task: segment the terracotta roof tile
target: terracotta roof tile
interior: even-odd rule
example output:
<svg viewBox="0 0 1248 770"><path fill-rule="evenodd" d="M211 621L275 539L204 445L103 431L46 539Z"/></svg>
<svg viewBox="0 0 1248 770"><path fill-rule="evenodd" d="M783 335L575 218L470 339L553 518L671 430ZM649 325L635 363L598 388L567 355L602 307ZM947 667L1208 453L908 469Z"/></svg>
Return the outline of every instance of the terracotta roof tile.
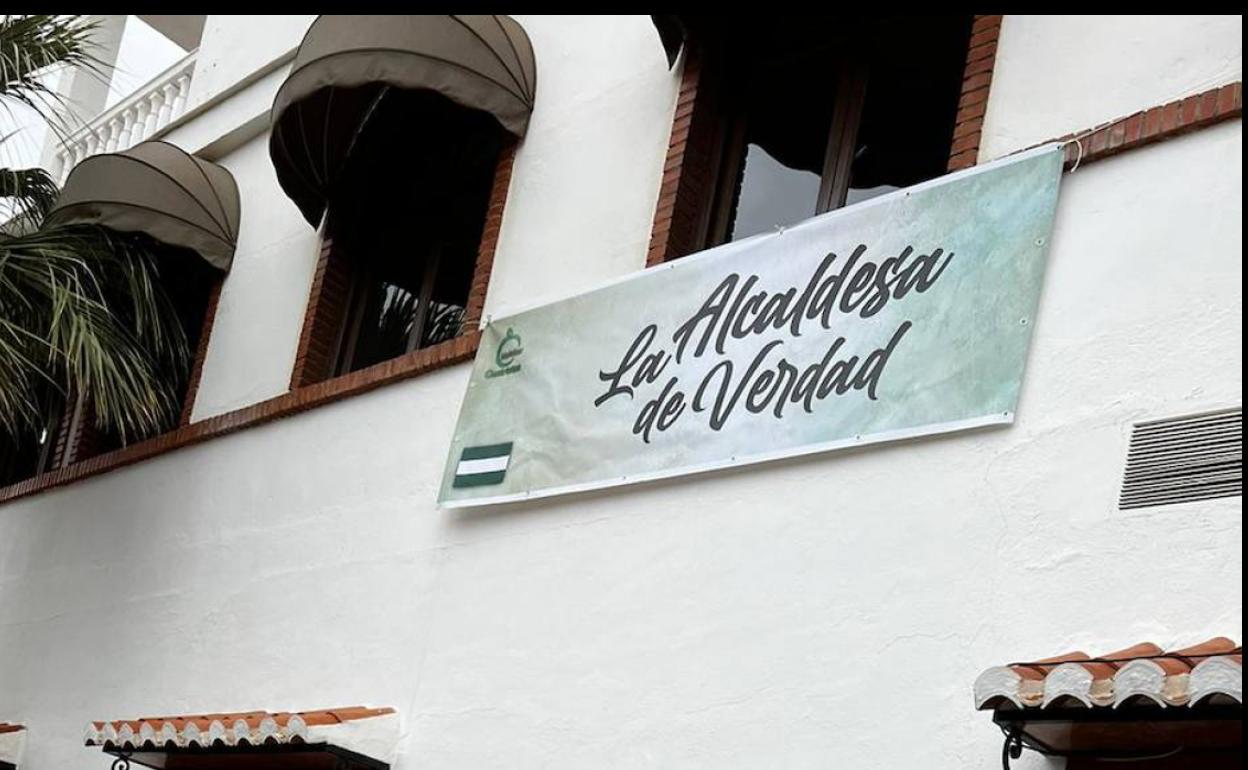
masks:
<svg viewBox="0 0 1248 770"><path fill-rule="evenodd" d="M1230 639L1218 637L1190 647L1166 651L1148 641L1093 658L1082 652L1074 652L1046 659L994 667L983 672L974 683L975 707L982 709L1041 707L1079 705L1087 707L1116 706L1139 698L1164 706L1196 705L1211 698L1242 703L1242 649Z"/></svg>
<svg viewBox="0 0 1248 770"><path fill-rule="evenodd" d="M328 743L350 749L360 738L373 747L369 755L385 760L386 756L378 756L377 745L397 743L397 714L393 708L371 708L354 706L348 707L299 712L252 711L146 717L129 720L98 721L89 723L85 732L86 746L101 746L107 749L136 749L159 750L163 748L195 746L208 747L295 743ZM386 749L392 752L393 744Z"/></svg>

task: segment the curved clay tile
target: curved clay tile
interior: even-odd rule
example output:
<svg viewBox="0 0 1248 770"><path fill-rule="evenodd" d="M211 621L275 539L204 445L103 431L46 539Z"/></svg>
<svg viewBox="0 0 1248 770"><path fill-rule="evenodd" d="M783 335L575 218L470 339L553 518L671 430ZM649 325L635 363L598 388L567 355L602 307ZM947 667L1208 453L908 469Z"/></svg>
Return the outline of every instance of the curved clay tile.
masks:
<svg viewBox="0 0 1248 770"><path fill-rule="evenodd" d="M194 746L204 748L291 743L323 743L354 749L366 749L373 752L370 756L386 761L392 756L398 735L397 713L391 708L372 709L361 707L296 713L286 712L252 712L194 715L88 723L84 735L84 743L89 746L130 750ZM344 732L340 729L348 723L357 730Z"/></svg>
<svg viewBox="0 0 1248 770"><path fill-rule="evenodd" d="M1205 658L1192 671L1189 681L1189 706L1194 706L1209 700L1233 701L1242 705L1242 653Z"/></svg>
<svg viewBox="0 0 1248 770"><path fill-rule="evenodd" d="M973 689L976 707L980 709L1079 706L1088 708L1119 705L1143 699L1161 706L1195 705L1210 699L1242 703L1242 650L1229 638L1218 637L1187 648L1165 651L1153 643L1142 643L1092 659L1080 651L1033 662L988 668L976 678Z"/></svg>

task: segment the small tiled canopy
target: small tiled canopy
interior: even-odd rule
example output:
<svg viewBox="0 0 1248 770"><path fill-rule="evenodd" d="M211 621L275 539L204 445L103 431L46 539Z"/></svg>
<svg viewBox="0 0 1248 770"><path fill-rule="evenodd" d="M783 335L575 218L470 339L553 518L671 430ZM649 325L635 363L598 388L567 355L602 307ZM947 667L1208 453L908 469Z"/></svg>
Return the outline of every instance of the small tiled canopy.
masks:
<svg viewBox="0 0 1248 770"><path fill-rule="evenodd" d="M1092 707L1117 707L1132 701L1145 700L1161 706L1194 706L1208 702L1230 702L1242 704L1242 648L1228 638L1218 637L1193 646L1165 651L1150 641L1095 657L1076 651L1036 661L988 668L974 682L975 706L982 709L1077 706Z"/></svg>
<svg viewBox="0 0 1248 770"><path fill-rule="evenodd" d="M271 115L270 153L280 185L311 225L317 226L336 182L363 127L375 113L388 88L434 92L460 106L492 116L503 130L519 138L525 134L536 94L536 64L530 40L520 24L506 15L407 15L385 16L329 15L316 18L301 43L288 76L275 97Z"/></svg>
<svg viewBox="0 0 1248 770"><path fill-rule="evenodd" d="M85 734L85 744L102 748L110 752L163 752L229 750L275 747L285 745L322 745L336 747L387 765L392 764L396 750L399 727L397 714L393 708L348 707L302 712L280 712L258 711L151 717L88 723ZM144 758L136 754L137 761L142 762Z"/></svg>
<svg viewBox="0 0 1248 770"><path fill-rule="evenodd" d="M169 142L146 141L122 152L94 155L78 163L70 173L44 225L97 224L119 232L142 232L166 244L193 250L215 268L228 272L238 239L240 219L239 191L231 173L219 165L194 157Z"/></svg>
<svg viewBox="0 0 1248 770"><path fill-rule="evenodd" d="M20 766L25 743L26 731L23 725L0 721L0 770L14 770Z"/></svg>
<svg viewBox="0 0 1248 770"><path fill-rule="evenodd" d="M989 711L1005 737L1002 760L1006 768L1026 750L1069 759L1069 768L1102 767L1104 761L1148 761L1139 767L1202 767L1210 770L1243 766L1242 700L1242 649L1230 639L1218 637L1193 646L1166 651L1149 641L1094 657L1082 652L1072 652L1039 660L994 667L983 672L974 683L975 706Z"/></svg>

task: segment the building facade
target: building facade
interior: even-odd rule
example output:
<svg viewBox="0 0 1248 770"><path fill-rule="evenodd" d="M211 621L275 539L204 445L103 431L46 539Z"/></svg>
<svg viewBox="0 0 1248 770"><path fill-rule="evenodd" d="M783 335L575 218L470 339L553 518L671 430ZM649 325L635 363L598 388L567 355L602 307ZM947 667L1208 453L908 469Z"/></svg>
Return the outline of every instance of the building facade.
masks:
<svg viewBox="0 0 1248 770"><path fill-rule="evenodd" d="M203 279L196 359L180 423L164 435L120 448L67 450L40 474L0 488L0 720L25 725L23 768L105 767L109 758L83 747L83 725L148 716L304 712L346 703L393 708L398 727L384 758L394 767L998 768L1003 736L971 696L976 678L991 667L1078 650L1113 659L1090 682L1111 682L1123 660L1104 654L1148 640L1158 646L1120 657L1152 658L1242 631L1242 448L1209 494L1132 498L1123 489L1132 435L1159 420L1206 417L1236 426L1242 401L1242 29L1240 17L970 17L865 22L860 37L823 21L782 19L764 29L681 17L513 17L532 55L505 66L518 106L460 96L455 105L403 78L425 64L396 63L371 91L347 65L353 97L328 106L299 77L370 29L363 20L318 40L315 16L212 16L169 21L189 55L44 157L62 179L87 158L159 139L229 172L240 202L231 258ZM777 223L765 202L809 207L799 219L1052 141L1065 142L1066 167L1017 415L1011 425L522 503L449 510L435 503L482 322L572 295ZM379 321L399 294L431 308L393 340ZM804 176L756 183L748 166L758 147ZM1182 677L1210 658L1238 671L1238 641L1189 655ZM408 18L368 33L418 37L450 17ZM1063 761L1025 750L1015 767L1063 767ZM396 252L424 254L414 279L393 264ZM733 65L752 45L762 76L742 76ZM416 152L467 137L471 152ZM1227 709L1240 701L1226 686L1214 696ZM356 162L318 165L313 150Z"/></svg>

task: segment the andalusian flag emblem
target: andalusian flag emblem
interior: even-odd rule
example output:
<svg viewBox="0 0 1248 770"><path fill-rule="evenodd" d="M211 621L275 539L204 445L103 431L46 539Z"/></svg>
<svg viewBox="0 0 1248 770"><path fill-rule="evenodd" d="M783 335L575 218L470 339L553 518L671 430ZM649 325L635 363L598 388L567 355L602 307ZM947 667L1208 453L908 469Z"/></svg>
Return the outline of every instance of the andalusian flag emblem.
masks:
<svg viewBox="0 0 1248 770"><path fill-rule="evenodd" d="M513 446L511 442L499 444L467 447L463 450L456 469L452 487L459 488L493 485L502 483L507 470Z"/></svg>

